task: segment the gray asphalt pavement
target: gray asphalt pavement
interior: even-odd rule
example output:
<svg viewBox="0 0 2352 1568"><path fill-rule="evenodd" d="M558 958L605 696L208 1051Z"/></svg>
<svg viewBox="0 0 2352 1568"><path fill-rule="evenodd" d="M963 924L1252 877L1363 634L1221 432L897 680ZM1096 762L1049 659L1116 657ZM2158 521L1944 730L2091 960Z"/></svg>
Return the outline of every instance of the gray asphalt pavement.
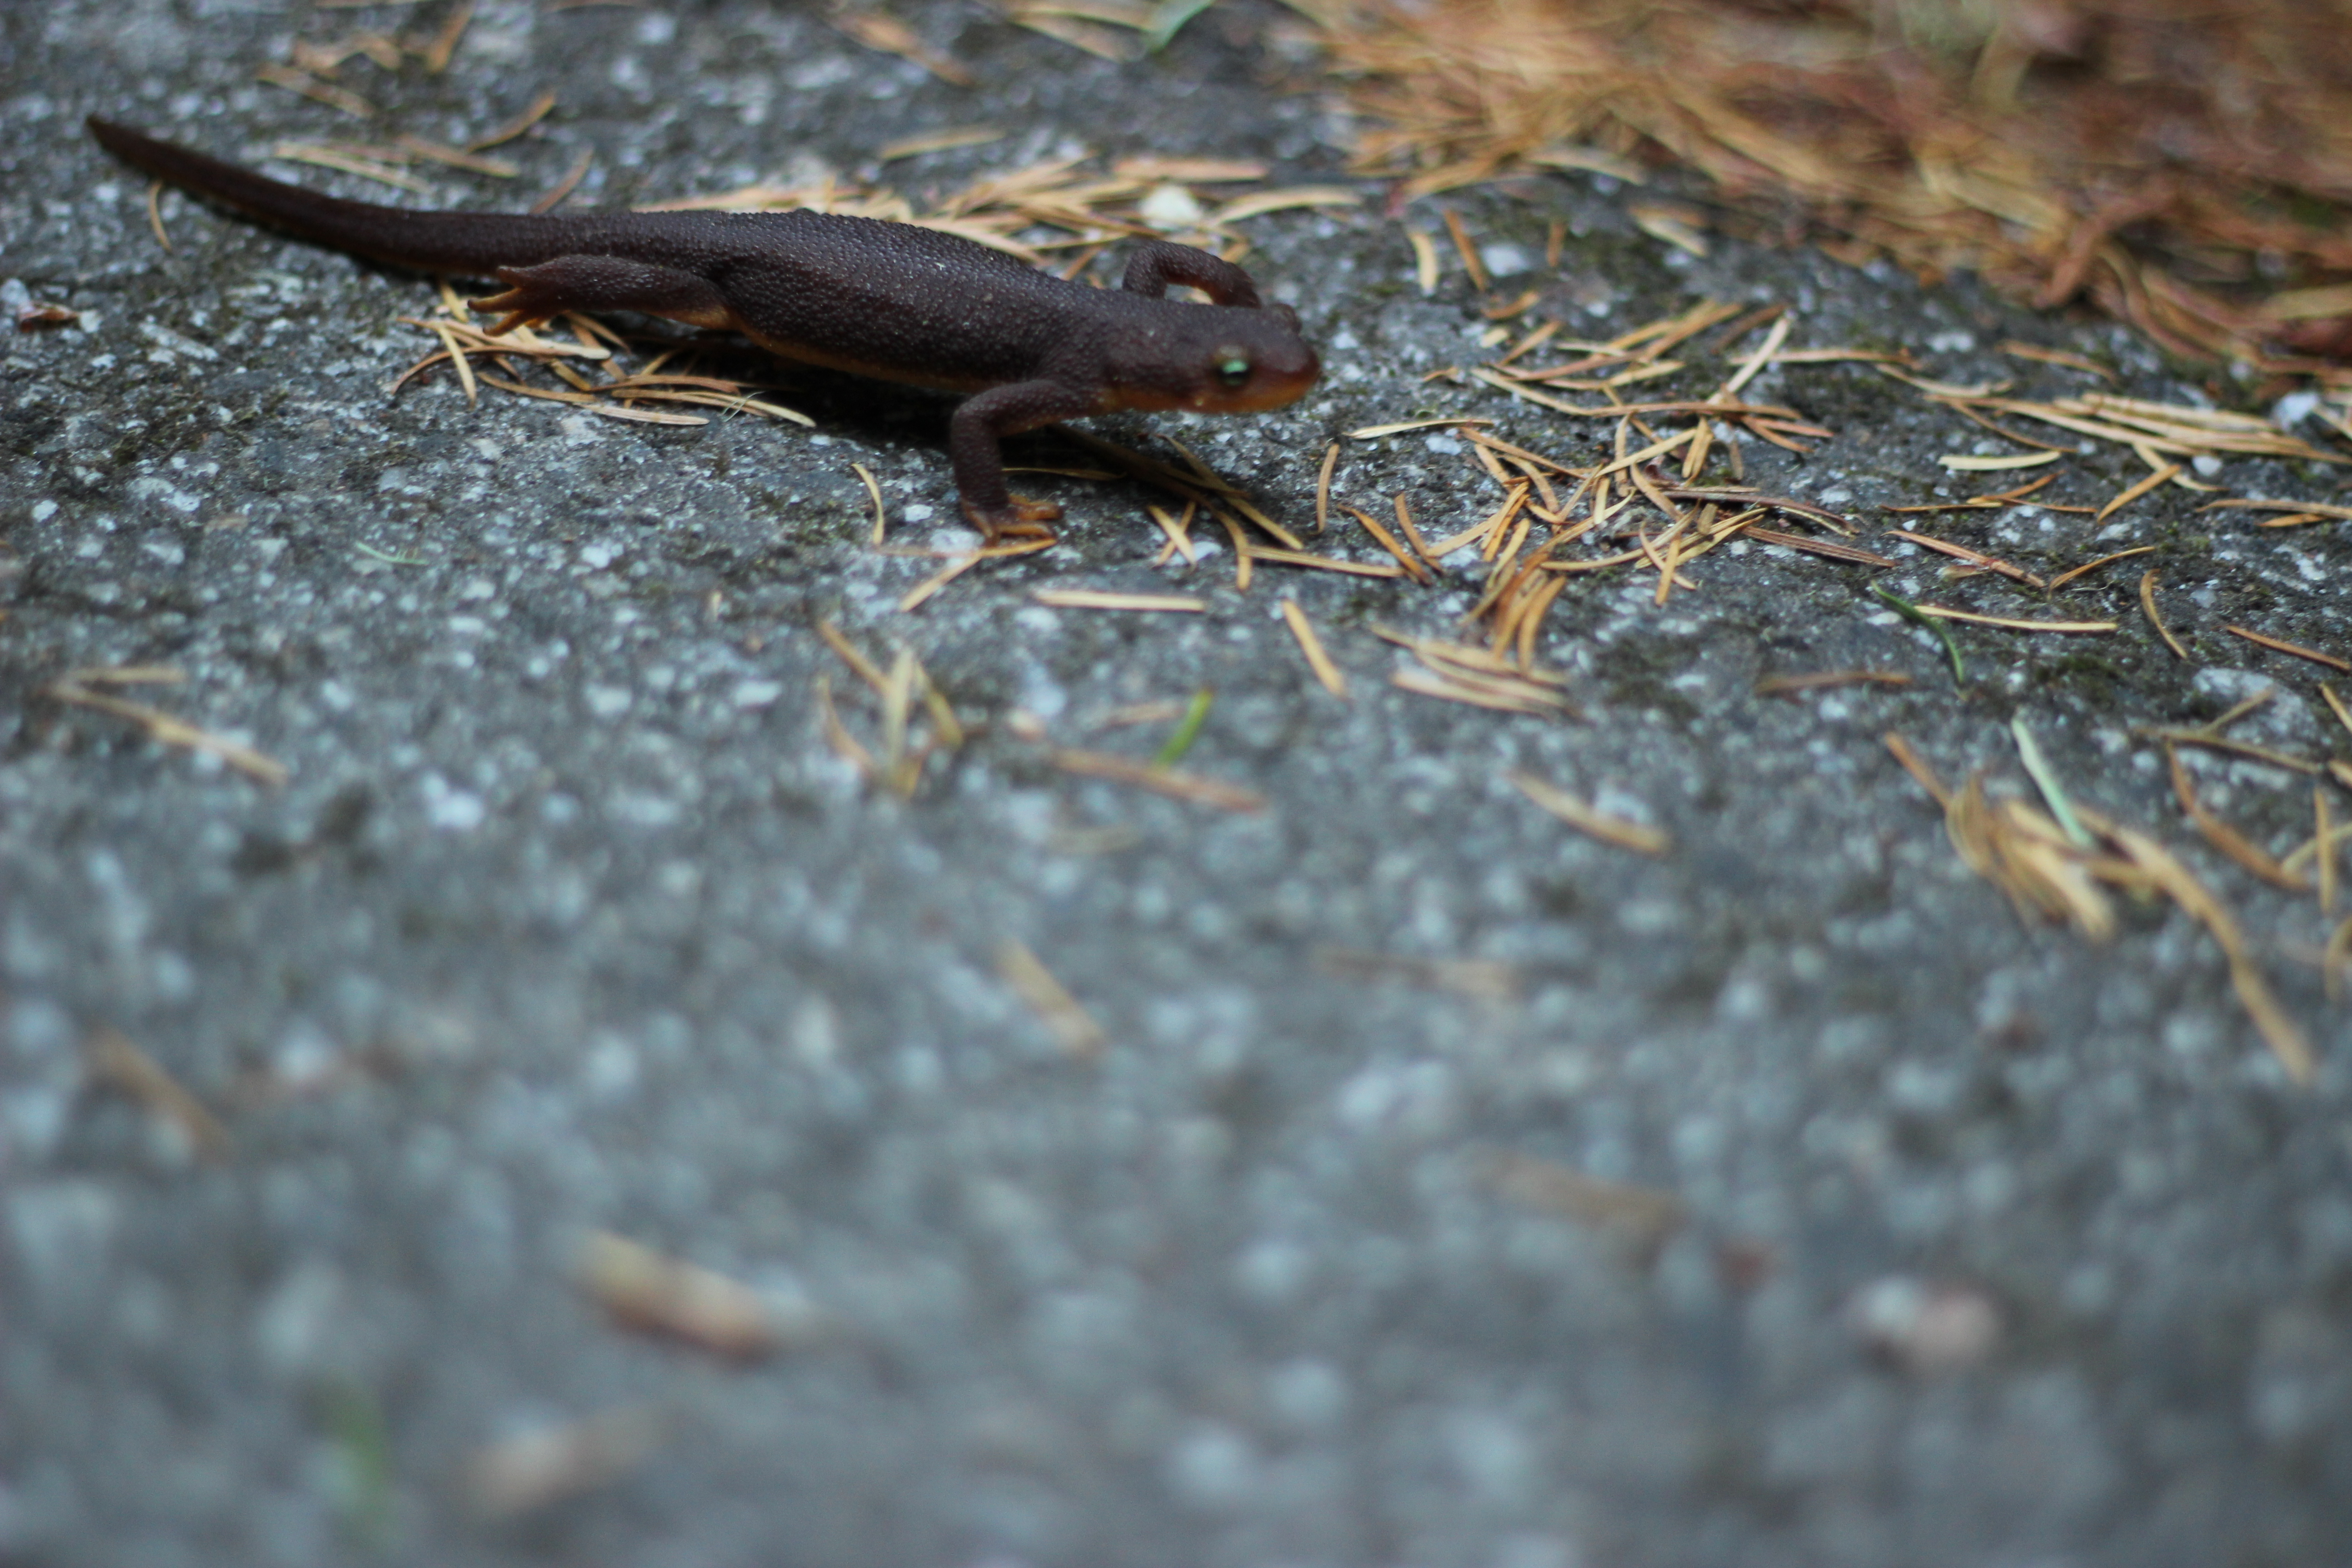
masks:
<svg viewBox="0 0 2352 1568"><path fill-rule="evenodd" d="M2137 727L2199 722L2272 684L2279 695L2230 734L2311 761L2352 754L2306 661L2231 638L2229 623L2347 657L2347 522L2273 531L2168 487L2108 519L2030 508L1931 526L2043 574L2145 543L2050 605L1887 537L1882 511L2035 477L1944 472L1939 455L2013 449L1859 363L1775 366L1749 388L1838 433L1806 457L1745 442L1748 481L1853 516L1887 571L1737 543L1699 559L1663 608L1650 571L1571 577L1538 645L1582 718L1477 710L1391 685L1412 661L1374 629L1451 637L1484 584L1471 551L1431 585L1262 564L1240 593L1227 540L1166 567L1138 484L1031 476L1069 511L1055 551L974 568L911 614L898 602L941 562L873 549L863 463L904 546L959 548L938 399L797 370L772 395L815 420L661 428L394 376L430 349L431 283L287 241L167 195L160 249L144 186L82 134L95 111L247 158L284 138L471 139L556 91L516 186L425 166L425 202L520 206L595 152L574 206L640 203L828 168L866 175L892 140L986 121L1009 134L881 171L912 193L1067 153L1261 159L1277 184L1344 182L1345 122L1272 8L1216 8L1150 60L1113 64L963 4L899 13L972 87L854 42L813 6L480 3L446 74L350 62L337 79L385 109L369 126L255 77L296 40L440 25L439 6L334 9L263 0L62 0L0 8L0 275L81 322L6 334L0 368L0 1561L61 1568L402 1563L952 1568L1640 1568L1680 1564L2147 1568L2352 1563L2352 1033L2315 964L2333 921L2209 848ZM2012 338L2092 356L2139 397L2256 406L2250 380L2167 361L2119 329L1721 237L1695 259L1635 226L1628 187L1580 174L1450 199L1491 266L1596 339L1712 298L1790 306L1793 346L1910 347L1931 376L2063 396L2091 379L1996 352ZM1091 428L1171 461L1177 435L1322 552L1386 562L1352 526L1312 532L1326 443L1377 423L1477 416L1507 440L1581 462L1606 435L1438 370L1475 362L1486 324L1435 216L1365 202L1249 219L1250 267L1325 348L1326 382L1294 408L1243 420L1119 416ZM1897 731L1944 776L2026 792L2010 721L2022 719L2076 798L2170 844L2231 909L2318 1070L2294 1085L2240 1007L2215 943L2177 908L2126 900L2106 944L2026 919L1957 858L1936 806L1880 743ZM781 1343L751 1362L620 1328L579 1282L583 1245L603 1232L719 1272L758 1293ZM971 735L901 800L827 739L819 679L861 744L886 748L881 705L817 634L824 620L882 665L909 649ZM1401 489L1431 538L1483 517L1499 494L1440 428L1344 444L1334 493L1380 513ZM2219 752L2196 760L2202 799L2273 854L2310 834L2311 778ZM1181 771L1263 797L1251 813L1066 770L1066 748L1152 761L1202 689L1214 694ZM1869 587L1990 614L2113 618L2116 633L2075 639L1959 627L1967 679ZM155 708L283 766L282 785L55 689L69 671L149 667L182 679L72 689ZM1572 832L1512 784L1518 769L1671 837L1651 857ZM2235 459L2198 472L2232 495L2347 502L2341 467ZM1197 615L1046 606L1041 587L1198 595ZM2048 493L2095 505L2147 470L2101 447ZM1022 943L1101 1028L1092 1047L1005 956ZM1912 681L1759 697L1761 678L1859 668ZM1349 684L1327 692L1280 612L1302 609ZM2157 639L2133 586L2154 565L2185 660ZM1445 279L1424 296L1406 225L1439 235ZM1082 467L1087 453L1038 435L1014 461ZM277 173L375 200L382 186L281 163Z"/></svg>

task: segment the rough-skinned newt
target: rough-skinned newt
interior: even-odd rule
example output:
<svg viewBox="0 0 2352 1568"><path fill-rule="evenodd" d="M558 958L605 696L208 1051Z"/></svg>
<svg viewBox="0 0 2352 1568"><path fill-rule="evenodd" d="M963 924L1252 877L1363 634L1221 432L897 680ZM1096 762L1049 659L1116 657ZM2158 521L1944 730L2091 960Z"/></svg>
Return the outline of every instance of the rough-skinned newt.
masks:
<svg viewBox="0 0 2352 1568"><path fill-rule="evenodd" d="M1289 405L1314 384L1320 364L1287 305L1264 303L1246 271L1207 252L1167 241L1148 241L1132 255L1118 290L1066 281L971 240L913 225L800 210L779 213L635 212L532 216L408 210L326 196L94 117L89 130L107 150L132 166L303 239L418 271L499 279L505 291L473 302L478 310L504 313L494 332L568 311L630 310L738 332L786 359L968 395L950 417L950 450L963 513L992 541L1006 531L1037 532L1060 509L1008 493L999 446L1003 437L1071 417L1123 409L1249 413ZM1211 304L1182 303L1164 298L1171 282L1201 289Z"/></svg>

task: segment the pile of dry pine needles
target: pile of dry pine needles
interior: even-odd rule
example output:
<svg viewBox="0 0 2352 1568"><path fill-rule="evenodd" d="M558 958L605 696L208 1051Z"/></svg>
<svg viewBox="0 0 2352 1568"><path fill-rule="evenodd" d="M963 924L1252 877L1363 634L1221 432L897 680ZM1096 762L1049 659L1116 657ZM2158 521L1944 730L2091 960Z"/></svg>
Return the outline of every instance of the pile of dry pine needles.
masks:
<svg viewBox="0 0 2352 1568"><path fill-rule="evenodd" d="M1705 175L1750 232L1791 241L1809 237L1857 264L1882 253L1928 279L1964 268L2043 308L2085 298L2176 352L2352 383L2352 16L2340 5L2281 0L1293 0L1319 23L1336 68L1371 122L1359 146L1365 169L1402 176L1406 197L1480 183L1518 170L1681 163Z"/></svg>

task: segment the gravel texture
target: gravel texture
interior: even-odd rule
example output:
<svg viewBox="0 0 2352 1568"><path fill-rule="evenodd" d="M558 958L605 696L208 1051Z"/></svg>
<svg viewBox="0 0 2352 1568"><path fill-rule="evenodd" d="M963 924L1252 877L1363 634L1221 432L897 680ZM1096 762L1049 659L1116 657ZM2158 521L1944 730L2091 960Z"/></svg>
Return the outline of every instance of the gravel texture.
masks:
<svg viewBox="0 0 2352 1568"><path fill-rule="evenodd" d="M1998 613L2053 613L1883 537L1878 506L1971 493L1935 457L2001 445L1861 366L1782 367L1756 384L1840 433L1806 458L1748 444L1750 480L1852 512L1899 565L1881 574L1759 546L1717 551L1664 609L1650 573L1578 579L1542 639L1584 721L1490 713L1395 689L1379 626L1450 635L1481 582L1466 554L1435 588L1266 568L1237 594L1228 549L1164 570L1136 486L1037 479L1070 512L1055 552L973 571L912 616L895 601L938 563L872 551L857 461L877 475L902 543L958 542L937 399L812 372L778 377L814 431L743 420L670 432L431 383L389 396L431 287L163 198L173 254L150 235L144 186L81 134L99 111L243 157L355 125L252 76L289 41L438 16L233 0L66 0L0 9L0 275L90 317L0 347L0 1558L30 1564L591 1563L1304 1568L2315 1564L2352 1561L2352 1041L2312 962L2330 921L2204 849L2136 725L2196 721L2275 681L2245 738L2316 756L2348 748L2305 664L2231 640L2225 621L2352 654L2339 597L2351 524L2271 532L2168 489L2106 521L2032 510L1937 526L2040 570L2152 542L2067 597L2122 629L2091 640L1960 630L1968 680L1867 586ZM895 137L988 120L1008 139L889 168L912 191L1080 149L1266 158L1289 180L1340 179L1346 125L1270 9L1216 9L1149 62L1113 66L959 4L902 13L981 78L969 90L853 43L812 8L741 3L546 10L486 0L445 77L345 68L396 130L459 142L558 89L545 133L511 149L536 191L595 149L577 205L625 205L824 164L858 173ZM2093 354L2138 396L2249 403L2252 384L2165 362L2116 329L1729 240L1694 261L1640 232L1611 184L1580 175L1459 197L1468 230L1597 338L1711 296L1790 304L1801 344L1911 345L1937 375L2063 395L2085 378L1994 353L2014 336ZM1131 444L1177 433L1298 529L1326 442L1370 423L1471 413L1538 450L1589 457L1601 433L1428 373L1471 361L1484 323L1457 267L1431 298L1370 183L1363 209L1256 219L1251 266L1326 349L1323 387L1272 416L1099 421ZM2021 788L2010 720L2022 717L2079 796L2173 843L2234 910L2321 1068L2293 1087L2237 1006L2214 945L2179 912L2132 907L2108 945L2027 922L1956 859L1935 808L1880 745L1900 731L1950 780L1978 766ZM801 1329L750 1366L616 1330L574 1280L583 1237L611 1230L749 1283ZM869 743L877 710L814 633L824 616L880 659L911 648L975 735L904 802L864 784L818 721L820 675ZM649 1441L578 1494L498 1518L467 1502L488 1446L637 1419ZM1375 509L1402 488L1433 536L1493 504L1452 434L1349 444L1338 490ZM1152 756L1172 727L1105 719L1215 689L1185 768L1265 796L1248 816L1061 773L1053 744ZM69 668L168 664L184 685L121 689L283 763L278 789L43 692ZM88 1073L87 1042L113 1028L220 1116L235 1146L219 1159ZM2220 756L2198 764L2207 803L2278 852L2308 834L2308 780ZM1671 834L1654 859L1571 834L1509 784L1518 767ZM1004 940L1024 941L1107 1031L1078 1060L998 972ZM1034 604L1041 585L1199 593L1202 616L1119 616ZM2212 478L2234 494L2346 500L2339 470L2237 462ZM1541 1202L1556 1168L1672 1195L1680 1225L1584 1201ZM1915 683L1761 699L1760 676L1865 666ZM1352 682L1344 702L1314 681L1277 610L1293 597ZM2075 464L2068 500L2100 499L2145 470L2109 450ZM2154 563L2190 663L2158 644L2131 591ZM522 205L476 179L433 174L439 200Z"/></svg>

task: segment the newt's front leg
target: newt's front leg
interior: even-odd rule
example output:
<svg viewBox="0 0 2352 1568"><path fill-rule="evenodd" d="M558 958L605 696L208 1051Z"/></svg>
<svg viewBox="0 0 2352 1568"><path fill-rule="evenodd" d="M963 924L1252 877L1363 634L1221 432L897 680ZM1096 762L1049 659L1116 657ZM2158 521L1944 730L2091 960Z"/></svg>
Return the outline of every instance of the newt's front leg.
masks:
<svg viewBox="0 0 2352 1568"><path fill-rule="evenodd" d="M1011 495L1005 481L1000 443L1003 437L1096 411L1096 399L1056 380L1032 380L992 388L965 400L951 416L950 437L950 456L964 515L992 545L1004 533L1047 534L1042 524L1061 517L1058 505Z"/></svg>

